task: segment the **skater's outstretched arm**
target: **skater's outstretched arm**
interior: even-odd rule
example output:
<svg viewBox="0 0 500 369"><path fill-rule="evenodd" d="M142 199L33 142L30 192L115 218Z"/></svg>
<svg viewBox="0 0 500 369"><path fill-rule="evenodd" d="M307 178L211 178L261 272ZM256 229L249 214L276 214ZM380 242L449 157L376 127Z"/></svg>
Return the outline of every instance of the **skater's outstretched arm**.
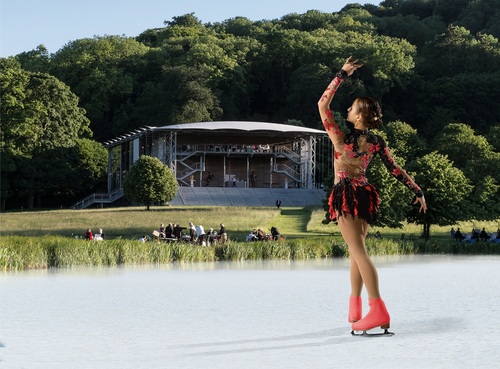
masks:
<svg viewBox="0 0 500 369"><path fill-rule="evenodd" d="M408 174L407 172L396 163L392 157L388 148L384 140L379 136L379 142L380 144L378 152L382 161L390 173L399 181L411 190L413 191L416 196L416 201L415 199L414 204L420 203L420 211L426 212L427 208L426 203L423 192L421 189Z"/></svg>

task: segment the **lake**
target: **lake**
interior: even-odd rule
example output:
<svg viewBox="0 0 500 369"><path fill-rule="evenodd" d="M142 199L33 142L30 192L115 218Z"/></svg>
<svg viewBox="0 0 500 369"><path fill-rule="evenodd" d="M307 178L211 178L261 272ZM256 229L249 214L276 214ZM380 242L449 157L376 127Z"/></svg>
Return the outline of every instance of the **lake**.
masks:
<svg viewBox="0 0 500 369"><path fill-rule="evenodd" d="M430 255L426 256L376 257L382 295L390 312L392 337L352 337L347 319L349 289L349 259L328 259L305 261L275 261L196 263L98 268L56 269L0 273L0 367L4 369L19 368L225 368L499 368L500 346L496 330L500 301L500 256L456 256ZM368 311L366 293L363 293L364 313Z"/></svg>

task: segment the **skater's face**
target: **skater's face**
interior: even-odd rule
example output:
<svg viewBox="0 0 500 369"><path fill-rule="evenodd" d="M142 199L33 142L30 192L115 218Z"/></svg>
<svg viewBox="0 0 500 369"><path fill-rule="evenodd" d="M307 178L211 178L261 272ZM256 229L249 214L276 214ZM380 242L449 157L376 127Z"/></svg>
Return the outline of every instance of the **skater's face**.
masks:
<svg viewBox="0 0 500 369"><path fill-rule="evenodd" d="M347 115L347 121L348 121L354 124L360 120L360 114L358 108L358 103L356 99L351 106L347 110L348 114Z"/></svg>

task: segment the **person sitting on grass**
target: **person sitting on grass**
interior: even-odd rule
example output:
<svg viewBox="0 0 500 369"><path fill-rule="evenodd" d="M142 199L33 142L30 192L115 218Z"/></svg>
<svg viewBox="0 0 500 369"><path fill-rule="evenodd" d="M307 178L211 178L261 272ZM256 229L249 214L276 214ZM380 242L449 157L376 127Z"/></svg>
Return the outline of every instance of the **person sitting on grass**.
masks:
<svg viewBox="0 0 500 369"><path fill-rule="evenodd" d="M105 239L105 236L103 231L102 228L99 228L99 233L96 233L94 236L94 240L99 241L101 241Z"/></svg>
<svg viewBox="0 0 500 369"><path fill-rule="evenodd" d="M249 242L253 242L258 240L257 235L257 231L255 228L253 231L249 233L246 237L246 241Z"/></svg>
<svg viewBox="0 0 500 369"><path fill-rule="evenodd" d="M217 237L217 232L212 229L214 228L210 228L209 231L206 236L207 238L207 245L209 246L214 245L214 246L216 245Z"/></svg>
<svg viewBox="0 0 500 369"><path fill-rule="evenodd" d="M181 227L179 224L175 224L173 230L173 234L176 239L181 240L182 236L182 231L188 228L185 227Z"/></svg>
<svg viewBox="0 0 500 369"><path fill-rule="evenodd" d="M161 239L164 239L166 236L165 231L165 227L163 223L161 224L160 225L158 230L159 234L159 238Z"/></svg>
<svg viewBox="0 0 500 369"><path fill-rule="evenodd" d="M189 230L190 242L195 243L197 239L197 234L196 229L193 223L191 221L189 224Z"/></svg>
<svg viewBox="0 0 500 369"><path fill-rule="evenodd" d="M490 237L487 232L486 233L484 226L480 234L480 239L483 241L487 241Z"/></svg>
<svg viewBox="0 0 500 369"><path fill-rule="evenodd" d="M273 240L280 240L282 237L278 229L277 228L273 226L272 228L271 226L271 233Z"/></svg>
<svg viewBox="0 0 500 369"><path fill-rule="evenodd" d="M460 241L464 240L465 238L462 233L461 234L460 228L457 228L456 232L455 233L455 240Z"/></svg>
<svg viewBox="0 0 500 369"><path fill-rule="evenodd" d="M169 223L166 228L165 231L165 235L167 239L173 238L173 224L171 223Z"/></svg>
<svg viewBox="0 0 500 369"><path fill-rule="evenodd" d="M228 239L227 232L226 234L226 229L223 223L220 223L220 230L217 236L217 238L220 242L221 244L225 243Z"/></svg>

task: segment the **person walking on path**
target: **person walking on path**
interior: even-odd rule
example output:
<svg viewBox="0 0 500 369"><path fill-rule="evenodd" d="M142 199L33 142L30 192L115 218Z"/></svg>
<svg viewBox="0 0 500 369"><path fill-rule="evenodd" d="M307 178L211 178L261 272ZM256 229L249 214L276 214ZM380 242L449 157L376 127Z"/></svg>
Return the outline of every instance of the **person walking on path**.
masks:
<svg viewBox="0 0 500 369"><path fill-rule="evenodd" d="M374 156L378 154L389 172L415 194L416 198L414 204L420 204L420 211L426 212L427 208L423 192L413 180L393 159L382 137L371 132L370 129L382 126L382 114L380 106L377 101L369 97L358 97L348 109L347 120L355 126L350 134L343 133L336 123L330 105L336 92L344 80L363 65L349 57L319 99L318 106L323 125L334 146L334 184L329 200L329 211L331 220L337 220L340 231L348 246L350 258L350 271L351 291L348 320L352 325L353 331L366 331L379 326L386 330L390 325L390 316L380 295L377 269L366 252L365 240L369 227L376 219L380 199L375 187L367 181L365 174L366 170ZM362 304L361 295L363 284L367 289L370 309L366 316L362 319Z"/></svg>

